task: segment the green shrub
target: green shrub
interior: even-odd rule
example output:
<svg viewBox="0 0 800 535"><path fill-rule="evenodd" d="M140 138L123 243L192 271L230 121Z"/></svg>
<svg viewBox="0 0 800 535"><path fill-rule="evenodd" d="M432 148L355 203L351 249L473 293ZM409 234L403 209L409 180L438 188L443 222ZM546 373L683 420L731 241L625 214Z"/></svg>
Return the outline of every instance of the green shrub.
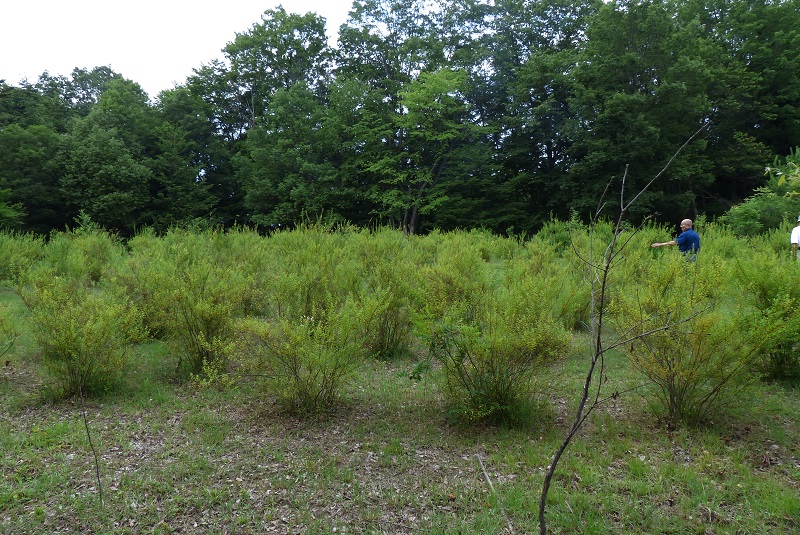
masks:
<svg viewBox="0 0 800 535"><path fill-rule="evenodd" d="M740 204L734 206L717 220L722 224L728 226L733 233L738 236L755 236L770 228L778 227L792 207L797 207L797 202L776 193L766 188L758 188L754 195L748 198Z"/></svg>
<svg viewBox="0 0 800 535"><path fill-rule="evenodd" d="M751 371L761 352L769 345L781 323L772 318L767 319L736 299L726 300L719 296L714 275L719 271L713 262L700 262L695 266L675 256L643 267L647 271L646 284L618 296L612 307L616 332L623 338L639 338L628 344L621 344L620 349L629 356L632 366L652 383L650 403L672 426L681 423L692 425L704 422L726 406L744 400L739 394L757 376Z"/></svg>
<svg viewBox="0 0 800 535"><path fill-rule="evenodd" d="M765 168L765 174L769 175L766 186L757 188L754 194L732 208L719 219L720 223L727 225L736 236L755 236L767 231L778 228L787 221L794 221L800 211L800 200L797 189L800 176L798 172L800 160L800 152L795 148L784 158L775 157L774 161Z"/></svg>
<svg viewBox="0 0 800 535"><path fill-rule="evenodd" d="M39 261L44 254L44 241L42 237L31 234L22 234L5 231L0 231L0 267L0 282L7 281L13 283L17 282L23 273L33 265Z"/></svg>
<svg viewBox="0 0 800 535"><path fill-rule="evenodd" d="M340 308L320 307L322 316L293 318L284 317L272 320L251 317L239 319L236 323L237 340L230 348L230 356L239 363L243 371L258 378L268 394L275 396L284 409L293 414L303 416L316 415L334 410L343 393L343 389L363 362L366 355L360 334L361 310L352 300Z"/></svg>
<svg viewBox="0 0 800 535"><path fill-rule="evenodd" d="M453 316L456 310L461 314L460 319L467 323L471 322L476 314L481 301L492 286L492 273L490 264L485 261L479 250L470 247L469 241L463 233L451 233L446 239L441 239L435 261L428 265L424 265L419 268L421 291L424 299L421 305L425 321L432 323L446 316Z"/></svg>
<svg viewBox="0 0 800 535"><path fill-rule="evenodd" d="M237 227L226 231L224 240L219 240L216 247L219 255L242 280L241 290L242 311L243 315L262 315L269 313L269 305L272 299L271 290L276 272L276 265L280 263L274 251L270 238L262 236L253 230Z"/></svg>
<svg viewBox="0 0 800 535"><path fill-rule="evenodd" d="M797 215L792 215L792 217L783 222L779 227L769 230L759 237L759 240L763 240L765 246L782 258L795 260L791 252L790 239L791 231L794 226Z"/></svg>
<svg viewBox="0 0 800 535"><path fill-rule="evenodd" d="M526 424L525 417L535 394L534 378L537 371L565 354L570 341L570 333L551 317L548 302L544 298L546 281L526 278L510 288L484 292L471 322L463 322L463 315L456 311L455 316L438 323L431 334L430 353L442 365L443 391L451 414L466 422L480 421L514 425Z"/></svg>
<svg viewBox="0 0 800 535"><path fill-rule="evenodd" d="M53 233L45 248L42 263L50 268L57 274L71 279L75 281L97 283L105 276L114 273L124 261L126 250L118 238L93 224L88 223L72 231Z"/></svg>
<svg viewBox="0 0 800 535"><path fill-rule="evenodd" d="M800 278L800 263L772 249L768 241L761 241L750 251L754 254L740 256L736 262L735 275L731 283L741 291L742 297L763 317L773 318L779 324L769 343L765 348L757 364L760 371L769 379L793 382L800 379L800 286L796 283Z"/></svg>
<svg viewBox="0 0 800 535"><path fill-rule="evenodd" d="M170 315L173 311L172 303L165 298L166 291L173 283L175 267L169 260L169 255L163 239L155 235L154 231L148 229L130 239L128 243L130 251L124 267L116 275L115 284L123 294L128 296L142 312L145 324L150 335L158 339L166 338L168 332Z"/></svg>
<svg viewBox="0 0 800 535"><path fill-rule="evenodd" d="M533 241L540 241L551 244L556 250L563 251L572 251L575 241L582 241L586 236L588 229L577 219L576 214L573 214L573 218L568 222L552 219L543 224L542 228L535 234Z"/></svg>
<svg viewBox="0 0 800 535"><path fill-rule="evenodd" d="M359 293L370 297L376 305L372 309L372 313L366 316L363 328L365 342L369 353L383 359L390 359L402 357L410 352L415 314L418 304L418 297L414 286L416 274L412 246L412 238L397 230L385 229L375 233L364 233L354 234L350 248L353 255L360 256L363 285Z"/></svg>
<svg viewBox="0 0 800 535"><path fill-rule="evenodd" d="M769 309L765 311L767 317L774 318L781 322L776 331L764 348L757 365L760 372L769 380L784 381L791 384L800 384L800 304L797 300L787 297L776 299Z"/></svg>
<svg viewBox="0 0 800 535"><path fill-rule="evenodd" d="M270 237L268 245L270 256L268 279L262 285L269 303L265 310L266 315L277 317L319 317L325 313L319 308L334 306L342 303L349 297L359 293L363 284L362 265L348 246L348 231L332 232L324 226L305 226L296 230L276 233Z"/></svg>
<svg viewBox="0 0 800 535"><path fill-rule="evenodd" d="M69 279L54 275L48 276L42 271L35 285L26 287L23 296L30 309L28 321L32 328L33 337L41 351L42 364L65 396L81 393L95 393L108 389L126 366L129 345L142 340L145 335L141 320L141 315L129 301L120 300L101 289L90 289Z"/></svg>
<svg viewBox="0 0 800 535"><path fill-rule="evenodd" d="M386 288L382 287L372 290L369 295L376 304L371 310L370 314L365 316L362 331L365 345L369 354L381 359L388 360L402 358L410 353L412 342L411 338L413 327L413 311L410 296L401 285L394 288Z"/></svg>
<svg viewBox="0 0 800 535"><path fill-rule="evenodd" d="M549 308L552 317L569 329L580 329L586 322L591 290L590 286L578 274L582 272L567 261L553 244L539 240L533 240L524 248L524 254L518 254L501 265L505 286L510 286L522 281L536 281L537 291L543 294L539 297Z"/></svg>
<svg viewBox="0 0 800 535"><path fill-rule="evenodd" d="M733 261L745 255L752 255L752 251L754 243L758 243L761 239L760 237L737 237L724 226L717 224L710 224L699 228L695 227L701 237L701 249L697 259L701 262L710 257L722 259L728 261ZM788 233L786 240L788 244Z"/></svg>
<svg viewBox="0 0 800 535"><path fill-rule="evenodd" d="M176 350L180 361L179 367L193 374L201 374L205 366L223 366L221 347L230 335L233 318L241 314L249 287L244 273L219 250L220 242L225 240L225 235L214 231L199 233L171 229L163 239L146 234L130 241L131 253L125 281L129 294L144 313L152 330L172 343Z"/></svg>

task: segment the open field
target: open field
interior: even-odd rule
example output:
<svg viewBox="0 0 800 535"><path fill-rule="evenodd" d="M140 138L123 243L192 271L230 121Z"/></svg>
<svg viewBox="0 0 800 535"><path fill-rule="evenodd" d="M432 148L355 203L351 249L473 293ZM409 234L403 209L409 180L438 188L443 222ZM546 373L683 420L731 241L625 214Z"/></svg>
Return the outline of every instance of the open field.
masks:
<svg viewBox="0 0 800 535"><path fill-rule="evenodd" d="M591 354L587 325L587 251L611 231L554 223L530 240L499 238L479 231L410 238L389 230L370 232L305 228L264 237L250 231L145 233L123 243L96 227L42 239L0 234L0 354L0 535L52 533L375 534L535 533L544 474L573 420ZM674 316L689 318L609 350L598 373L609 401L594 411L558 464L546 514L551 534L800 534L800 389L797 381L800 326L800 264L785 257L785 236L775 233L745 241L719 227L704 228L702 258L695 263L648 245L668 232L653 226L625 236L629 248L611 270L607 340ZM665 413L659 380L703 399L725 391L708 410ZM510 407L513 425L487 425L491 411ZM461 397L456 383L477 395Z"/></svg>
<svg viewBox="0 0 800 535"><path fill-rule="evenodd" d="M0 417L0 445L3 455L0 489L0 533L484 533L534 533L543 472L564 433L574 405L574 399L543 399L539 422L527 429L461 428L446 422L433 380L435 368L416 381L409 378L414 361L369 361L346 397L350 400L334 417L305 421L284 417L246 381L231 390L194 390L168 382L170 364L158 343L141 346L125 385L117 393L84 402L93 445L97 452L103 498L101 505L93 453L86 436L80 400L52 403L43 399L31 367L13 358L3 370ZM754 403L708 429L669 431L653 422L636 393L627 395L598 411L562 461L550 497L548 516L552 533L796 533L800 526L800 392L774 385L758 385ZM582 353L578 350L553 376L577 394L582 378ZM631 381L623 363L610 359L611 389Z"/></svg>

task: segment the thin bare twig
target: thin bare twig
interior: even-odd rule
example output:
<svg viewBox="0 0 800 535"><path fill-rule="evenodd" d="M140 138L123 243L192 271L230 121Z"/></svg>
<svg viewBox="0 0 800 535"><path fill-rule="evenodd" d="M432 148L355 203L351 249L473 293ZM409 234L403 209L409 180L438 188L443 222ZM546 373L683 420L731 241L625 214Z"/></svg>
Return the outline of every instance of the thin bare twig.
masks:
<svg viewBox="0 0 800 535"><path fill-rule="evenodd" d="M514 534L514 530L510 520L506 515L504 509L497 493L483 463L482 459L479 454L475 454L478 460L482 470L485 478L490 488L492 493L498 501L498 506L500 510L501 515L505 518L509 529L509 533Z"/></svg>
<svg viewBox="0 0 800 535"><path fill-rule="evenodd" d="M625 198L625 188L628 172L628 165L623 175L620 188L620 211L616 221L613 236L602 257L602 261L595 263L593 250L594 240L590 240L589 258L586 262L591 272L591 303L590 326L593 342L593 352L576 413L571 427L555 454L551 463L546 472L539 505L539 521L540 535L547 535L547 527L545 514L547 496L559 461L576 434L593 410L606 400L616 398L601 398L602 387L605 382L605 354L608 350L628 342L643 338L656 332L667 330L677 323L673 323L668 319L665 325L639 334L630 338L621 339L604 348L602 332L609 275L614 259L622 253L630 238L618 245L618 239L622 231L622 225L628 210L640 197L666 170L687 145L711 124L706 122L678 148L663 168L634 195L632 199L626 203ZM600 378L597 382L594 400L589 404L589 397L598 367ZM605 204L602 197L592 223L598 221ZM604 190L603 197L607 194L611 181Z"/></svg>
<svg viewBox="0 0 800 535"><path fill-rule="evenodd" d="M84 424L89 444L94 456L96 476L97 480L99 499L101 506L104 506L101 476L99 464L99 458L96 450L93 444L89 427L88 420L85 408L82 385L79 388L79 393Z"/></svg>

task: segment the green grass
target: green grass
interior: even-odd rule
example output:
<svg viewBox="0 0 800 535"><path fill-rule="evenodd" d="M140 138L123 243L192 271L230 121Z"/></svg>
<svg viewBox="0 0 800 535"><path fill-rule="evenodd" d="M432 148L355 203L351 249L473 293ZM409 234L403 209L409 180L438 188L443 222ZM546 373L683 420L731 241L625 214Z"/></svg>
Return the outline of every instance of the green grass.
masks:
<svg viewBox="0 0 800 535"><path fill-rule="evenodd" d="M561 366L547 404L551 413L529 429L461 428L448 423L430 370L417 379L408 378L415 361L370 362L345 397L350 401L332 416L306 421L284 417L255 387L243 381L234 390L200 389L168 382L174 362L164 356L165 348L155 342L141 347L121 392L86 401L88 422L99 457L104 503L100 504L92 453L86 435L79 401L48 402L36 394L35 371L18 362L1 393L0 446L3 451L0 487L0 533L170 533L179 531L217 533L333 533L503 533L511 525L516 533L536 532L539 496L543 475L573 413L585 359L578 350ZM561 461L548 501L548 517L551 533L791 533L800 529L799 392L776 385L758 385L757 401L707 429L670 431L656 423L634 392L600 408ZM632 381L623 363L611 356L608 363L611 388L620 388Z"/></svg>

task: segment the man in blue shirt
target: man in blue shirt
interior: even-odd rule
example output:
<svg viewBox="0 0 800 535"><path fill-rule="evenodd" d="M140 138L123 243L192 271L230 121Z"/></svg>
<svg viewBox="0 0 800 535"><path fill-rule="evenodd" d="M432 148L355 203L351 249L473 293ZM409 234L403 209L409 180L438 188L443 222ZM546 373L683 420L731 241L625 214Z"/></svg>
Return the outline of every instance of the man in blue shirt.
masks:
<svg viewBox="0 0 800 535"><path fill-rule="evenodd" d="M657 247L677 245L680 251L685 254L695 257L700 248L700 238L697 232L693 230L693 222L689 219L684 219L680 224L682 232L676 239L668 242L658 243L651 244L651 247Z"/></svg>

